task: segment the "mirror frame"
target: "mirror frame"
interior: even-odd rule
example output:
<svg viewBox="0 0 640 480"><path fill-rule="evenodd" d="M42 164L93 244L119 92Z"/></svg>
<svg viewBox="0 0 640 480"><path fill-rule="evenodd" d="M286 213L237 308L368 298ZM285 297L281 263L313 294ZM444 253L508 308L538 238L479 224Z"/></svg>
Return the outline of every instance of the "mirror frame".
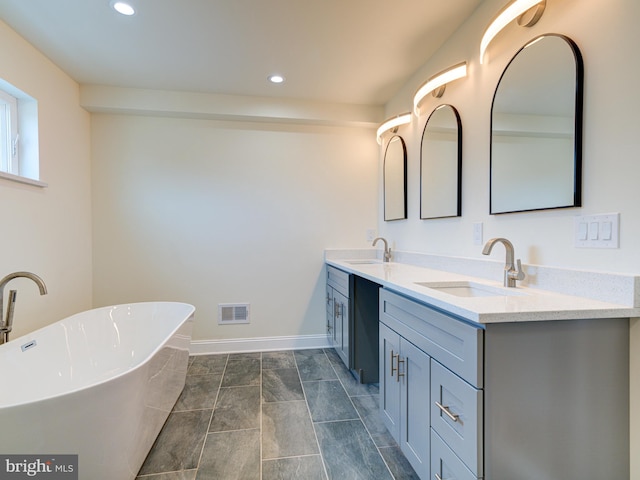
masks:
<svg viewBox="0 0 640 480"><path fill-rule="evenodd" d="M430 113L424 128L421 140L420 149L420 220L461 217L462 195L462 129L461 118L457 109L449 104L443 104L438 106ZM424 218L422 210L423 201L423 164L424 160L423 155L423 147L425 139L425 134L428 126L431 119L435 112L447 106L454 115L457 128L457 182L456 186L457 190L456 201L457 201L456 214L452 215L430 216Z"/></svg>
<svg viewBox="0 0 640 480"><path fill-rule="evenodd" d="M389 140L385 149L383 164L383 217L384 221L391 221L407 219L407 148L404 139L399 135L393 135ZM403 198L403 216L388 218L387 215L387 170L386 172L387 164L387 158L389 147L396 138L399 139L403 154L403 164L402 162L403 170L403 184L402 186L403 190L402 194Z"/></svg>
<svg viewBox="0 0 640 480"><path fill-rule="evenodd" d="M582 202L582 155L583 133L583 102L584 80L584 67L582 55L578 46L571 38L561 34L549 33L537 36L529 41L517 51L505 67L496 86L492 101L490 120L490 166L489 211L491 215L556 209L580 207ZM553 206L518 210L508 210L497 212L493 211L492 201L493 183L492 179L493 159L493 113L496 96L501 83L507 71L518 55L529 46L545 37L557 37L564 40L573 53L575 64L575 88L574 137L574 180L573 203L566 205Z"/></svg>

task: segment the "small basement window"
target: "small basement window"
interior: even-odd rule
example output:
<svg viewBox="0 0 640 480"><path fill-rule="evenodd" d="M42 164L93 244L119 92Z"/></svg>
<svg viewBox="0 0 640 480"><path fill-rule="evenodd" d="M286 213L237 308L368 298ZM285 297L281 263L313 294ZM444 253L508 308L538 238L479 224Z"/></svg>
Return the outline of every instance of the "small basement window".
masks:
<svg viewBox="0 0 640 480"><path fill-rule="evenodd" d="M17 145L19 137L18 133L17 114L17 99L3 91L0 91L0 171L17 175L19 174L19 161Z"/></svg>
<svg viewBox="0 0 640 480"><path fill-rule="evenodd" d="M38 111L36 100L0 78L0 178L43 187L48 186L39 177Z"/></svg>

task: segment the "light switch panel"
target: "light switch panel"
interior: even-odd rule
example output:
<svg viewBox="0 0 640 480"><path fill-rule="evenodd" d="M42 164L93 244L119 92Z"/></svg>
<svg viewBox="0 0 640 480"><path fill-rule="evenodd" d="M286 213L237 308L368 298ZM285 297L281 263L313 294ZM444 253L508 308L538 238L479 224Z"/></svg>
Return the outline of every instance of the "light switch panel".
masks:
<svg viewBox="0 0 640 480"><path fill-rule="evenodd" d="M610 214L606 214L579 216L574 217L574 246L580 248L619 248L619 213L614 213Z"/></svg>

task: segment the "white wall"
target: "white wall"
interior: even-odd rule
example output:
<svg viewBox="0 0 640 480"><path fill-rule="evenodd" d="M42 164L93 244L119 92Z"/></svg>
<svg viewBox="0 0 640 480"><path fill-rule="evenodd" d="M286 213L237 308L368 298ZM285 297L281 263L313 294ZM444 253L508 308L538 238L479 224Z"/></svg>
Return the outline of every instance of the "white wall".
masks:
<svg viewBox="0 0 640 480"><path fill-rule="evenodd" d="M495 236L505 236L514 242L517 256L525 263L593 270L640 274L640 176L638 120L640 97L637 87L640 70L637 48L640 43L640 30L637 25L640 3L635 0L548 0L546 12L538 24L528 29L511 24L490 45L486 64L479 65L479 43L486 26L506 2L502 0L486 0L469 19L407 84L387 106L387 117L410 109L413 94L426 79L449 66L466 59L469 63L469 77L448 86L441 101L453 104L460 112L463 128L463 163L462 218L419 221L419 158L420 138L428 113L439 103L431 98L423 109L427 114L400 131L408 143L408 188L409 220L384 223L379 212L380 232L394 243L396 249L466 257L481 257L481 247L472 244L473 222L483 222L485 240ZM583 166L583 206L579 208L489 216L489 141L491 100L502 70L518 49L530 39L544 33L562 33L572 38L582 51L585 70ZM620 248L611 250L573 248L573 215L621 212ZM631 331L631 478L640 478L640 415L637 408L640 402L640 331L637 320L633 320ZM491 256L502 261L502 253L496 253Z"/></svg>
<svg viewBox="0 0 640 480"><path fill-rule="evenodd" d="M460 256L481 258L481 247L473 245L472 228L474 222L483 222L485 240L495 236L506 236L514 243L517 255L523 262L572 268L631 273L640 273L640 208L640 164L636 161L638 149L637 114L640 109L640 96L637 92L636 80L640 74L640 64L636 50L640 36L635 20L640 12L640 3L635 0L549 0L543 18L533 28L523 28L511 23L490 45L485 64L479 65L479 43L485 27L506 2L502 0L487 0L420 71L414 76L387 106L387 116L410 110L413 94L426 79L447 67L464 60L469 62L468 78L450 84L440 101L429 96L423 107L424 115L399 131L408 144L408 190L409 220L380 224L380 232L395 243L396 249ZM498 215L489 215L489 138L491 101L501 73L516 51L530 39L544 33L563 33L576 41L584 57L585 72L583 166L583 208ZM460 111L463 130L463 165L462 218L419 221L419 172L420 138L429 112L440 103L450 103ZM579 249L573 247L573 219L575 215L621 212L620 248L613 250Z"/></svg>
<svg viewBox="0 0 640 480"><path fill-rule="evenodd" d="M0 236L0 277L14 271L25 270L34 272L44 278L49 291L48 295L40 297L36 285L28 280L18 279L11 282L5 291L13 288L19 290L12 339L74 313L91 307L92 297L91 252L90 156L90 115L79 106L79 88L77 84L0 20L0 62L2 79L38 100L40 160L40 177L49 186L44 189L0 179L0 202L2 206Z"/></svg>
<svg viewBox="0 0 640 480"><path fill-rule="evenodd" d="M332 247L367 246L365 230L376 227L377 147L372 129L259 123L225 122L215 120L103 114L92 114L92 132L94 248L94 296L96 305L143 300L172 300L189 302L197 307L194 338L202 340L323 334L325 327L323 249ZM251 303L251 325L217 326L218 303Z"/></svg>

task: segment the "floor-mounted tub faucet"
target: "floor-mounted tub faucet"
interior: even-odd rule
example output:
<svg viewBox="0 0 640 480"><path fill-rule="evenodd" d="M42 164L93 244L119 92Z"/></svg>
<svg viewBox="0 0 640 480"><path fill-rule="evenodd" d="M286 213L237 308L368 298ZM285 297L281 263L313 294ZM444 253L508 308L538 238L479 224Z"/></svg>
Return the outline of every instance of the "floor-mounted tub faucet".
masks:
<svg viewBox="0 0 640 480"><path fill-rule="evenodd" d="M525 278L525 274L522 269L520 259L517 260L517 270L514 264L514 257L515 257L513 244L508 240L504 238L491 238L485 245L481 254L489 255L494 245L499 242L505 246L506 252L506 258L504 270L504 287L516 287L516 280L522 280Z"/></svg>
<svg viewBox="0 0 640 480"><path fill-rule="evenodd" d="M17 293L17 290L10 290L7 306L6 320L3 315L4 297L4 290L7 283L16 278L23 277L33 280L38 286L41 295L47 294L47 289L45 283L39 276L29 272L16 272L6 275L0 282L0 344L2 344L9 341L9 334L12 329L13 317Z"/></svg>
<svg viewBox="0 0 640 480"><path fill-rule="evenodd" d="M391 259L391 251L388 245L388 243L386 239L382 237L378 237L373 240L372 246L375 246L378 241L381 240L384 242L384 257L383 255L384 262L389 262Z"/></svg>

